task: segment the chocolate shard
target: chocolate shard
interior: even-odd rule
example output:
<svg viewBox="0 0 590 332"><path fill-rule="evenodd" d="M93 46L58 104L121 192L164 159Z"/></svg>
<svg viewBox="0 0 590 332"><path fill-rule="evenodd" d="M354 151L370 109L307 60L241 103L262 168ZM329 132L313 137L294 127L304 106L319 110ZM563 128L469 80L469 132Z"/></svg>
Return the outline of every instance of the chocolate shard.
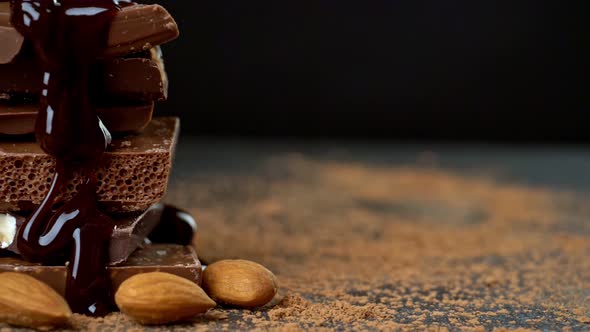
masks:
<svg viewBox="0 0 590 332"><path fill-rule="evenodd" d="M152 272L166 272L189 280L197 284L201 284L202 271L202 267L196 253L192 247L166 244L156 244L147 246L134 252L125 263L118 265L112 265L107 268L114 294L122 282L135 275ZM65 295L65 290L66 278L67 270L66 266L43 266L39 264L30 263L20 259L12 257L0 258L0 272L15 272L24 273L36 278L41 281L46 283L60 294Z"/></svg>
<svg viewBox="0 0 590 332"><path fill-rule="evenodd" d="M113 219L117 224L113 231L109 247L110 264L119 264L125 262L135 250L144 244L147 237L158 225L162 224L162 215L164 208L164 204L155 204L139 216L116 218Z"/></svg>
<svg viewBox="0 0 590 332"><path fill-rule="evenodd" d="M97 110L100 118L110 131L114 133L136 132L145 129L152 119L154 107L154 102L148 104L104 107ZM0 134L13 135L21 135L33 133L39 106L30 104L16 104L0 103Z"/></svg>
<svg viewBox="0 0 590 332"><path fill-rule="evenodd" d="M119 264L127 260L131 254L144 244L148 235L158 226L166 227L167 220L161 218L164 210L164 205L160 204L155 204L144 212L113 217L113 220L116 224L110 241L109 248L110 264ZM18 236L11 239L5 239L11 243L5 248L0 250L13 253L19 256L18 243ZM22 216L7 214L15 219L15 233L16 235L26 220ZM5 216L6 214L0 214Z"/></svg>
<svg viewBox="0 0 590 332"><path fill-rule="evenodd" d="M108 42L104 57L116 57L148 50L155 46L174 40L178 37L179 31L176 23L170 14L161 5L146 5L134 4L121 9L111 24ZM8 2L0 2L0 64L10 63L21 51L23 44L23 39L10 24L10 8Z"/></svg>
<svg viewBox="0 0 590 332"><path fill-rule="evenodd" d="M102 99L116 100L121 101L148 102L166 100L168 91L168 84L160 49L156 47L151 49L145 58L139 57L110 59L97 63L91 70L92 74L93 90ZM0 92L9 96L14 95L22 96L27 95L37 96L41 93L43 73L36 57L32 56L22 57L9 64L0 65Z"/></svg>
<svg viewBox="0 0 590 332"><path fill-rule="evenodd" d="M173 117L163 117L153 119L140 135L129 135L114 139L112 143L97 167L98 186L97 195L101 208L107 212L131 212L142 211L159 202L165 193L173 155L179 132L179 120ZM55 172L55 160L43 152L37 143L32 139L25 141L15 139L0 141L0 168L3 172L0 178L0 211L29 211L41 203L48 191ZM76 175L70 181L64 195L57 201L70 199L76 191L80 176Z"/></svg>

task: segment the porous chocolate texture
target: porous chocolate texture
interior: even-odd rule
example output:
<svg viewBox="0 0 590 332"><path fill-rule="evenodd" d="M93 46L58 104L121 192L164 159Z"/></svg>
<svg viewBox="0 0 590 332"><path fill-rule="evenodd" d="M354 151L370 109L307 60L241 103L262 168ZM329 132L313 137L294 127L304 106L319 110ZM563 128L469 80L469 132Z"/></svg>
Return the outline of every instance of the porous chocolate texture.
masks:
<svg viewBox="0 0 590 332"><path fill-rule="evenodd" d="M114 140L97 167L97 175L98 179L97 194L101 208L108 212L116 212L120 213L142 211L159 202L165 193L179 131L179 119L171 117L154 118L140 135L128 135ZM26 141L0 141L0 211L29 211L42 202L49 190L55 170L55 160L44 152L32 138ZM79 176L77 175L69 181L64 195L58 201L70 199L77 190Z"/></svg>

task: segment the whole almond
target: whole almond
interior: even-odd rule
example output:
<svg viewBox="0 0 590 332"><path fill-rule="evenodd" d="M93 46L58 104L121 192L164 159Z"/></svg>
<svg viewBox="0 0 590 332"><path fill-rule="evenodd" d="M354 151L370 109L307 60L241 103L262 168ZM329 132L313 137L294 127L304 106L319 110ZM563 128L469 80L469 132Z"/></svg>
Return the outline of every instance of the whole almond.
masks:
<svg viewBox="0 0 590 332"><path fill-rule="evenodd" d="M72 313L66 301L56 292L50 287L44 283L30 276L20 273L6 272L0 274L0 323L3 322L12 325L31 328L47 328L58 327L68 325Z"/></svg>
<svg viewBox="0 0 590 332"><path fill-rule="evenodd" d="M188 319L198 314L203 313L216 306L216 305L199 286L188 280L168 273L152 272L133 276L122 283L115 296L116 303L121 311L141 324L151 325L171 323Z"/></svg>
<svg viewBox="0 0 590 332"><path fill-rule="evenodd" d="M261 265L247 260L222 260L208 266L205 270L203 276L203 288L214 300L220 303L245 308L252 308L264 305L271 301L277 293L278 287L277 280L273 273Z"/></svg>

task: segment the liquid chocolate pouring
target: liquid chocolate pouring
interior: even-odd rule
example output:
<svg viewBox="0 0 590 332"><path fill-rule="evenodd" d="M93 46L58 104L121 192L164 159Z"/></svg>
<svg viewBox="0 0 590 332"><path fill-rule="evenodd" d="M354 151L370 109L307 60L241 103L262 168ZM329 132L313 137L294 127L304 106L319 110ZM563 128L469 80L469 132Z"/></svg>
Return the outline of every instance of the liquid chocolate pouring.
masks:
<svg viewBox="0 0 590 332"><path fill-rule="evenodd" d="M118 0L11 0L11 20L13 25L26 39L30 40L41 61L44 73L40 108L36 123L36 137L43 150L57 160L54 178L49 193L39 207L20 229L18 236L18 250L27 260L44 263L51 263L66 259L63 254L70 251L66 291L66 298L74 312L98 316L110 312L113 304L110 283L105 271L108 260L108 244L115 224L110 218L98 210L95 194L96 188L95 166L101 158L110 142L110 134L98 117L89 82L89 67L106 48L110 24L121 5ZM54 213L53 204L75 171L82 174L82 180L78 185L78 194Z"/></svg>
<svg viewBox="0 0 590 332"><path fill-rule="evenodd" d="M111 218L97 208L95 166L100 161L111 140L111 135L97 115L96 105L89 80L90 67L107 48L110 25L119 10L130 2L119 0L11 0L11 23L26 39L30 40L41 62L43 73L40 107L35 126L36 138L43 150L56 159L55 173L49 192L42 203L19 230L17 241L19 253L29 261L50 264L69 262L66 286L66 298L73 312L96 316L104 315L113 310L113 295L106 267L109 260L109 243L115 224ZM183 211L167 206L163 216L176 232L154 236L155 243L159 240L189 244L196 227L193 219ZM75 173L82 175L77 187L77 195L56 211L53 210L62 192Z"/></svg>

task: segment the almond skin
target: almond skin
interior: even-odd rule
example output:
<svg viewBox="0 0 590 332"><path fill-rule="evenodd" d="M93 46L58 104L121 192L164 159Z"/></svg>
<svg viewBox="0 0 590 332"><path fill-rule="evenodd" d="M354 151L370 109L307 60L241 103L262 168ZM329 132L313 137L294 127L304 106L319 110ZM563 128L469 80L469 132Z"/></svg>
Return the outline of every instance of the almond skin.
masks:
<svg viewBox="0 0 590 332"><path fill-rule="evenodd" d="M25 274L10 272L0 273L0 321L11 325L38 329L68 326L72 313L65 299L46 284L32 277Z"/></svg>
<svg viewBox="0 0 590 332"><path fill-rule="evenodd" d="M199 286L188 280L168 273L154 272L136 275L123 282L119 288L115 296L116 303L122 312L141 324L148 325L164 324L186 320L198 314L203 313L216 306L216 305Z"/></svg>
<svg viewBox="0 0 590 332"><path fill-rule="evenodd" d="M278 284L276 278L273 273L261 265L247 260L222 260L208 266L205 270L203 276L203 288L214 300L220 303L243 308L252 308L262 306L266 304L272 300L278 291Z"/></svg>

